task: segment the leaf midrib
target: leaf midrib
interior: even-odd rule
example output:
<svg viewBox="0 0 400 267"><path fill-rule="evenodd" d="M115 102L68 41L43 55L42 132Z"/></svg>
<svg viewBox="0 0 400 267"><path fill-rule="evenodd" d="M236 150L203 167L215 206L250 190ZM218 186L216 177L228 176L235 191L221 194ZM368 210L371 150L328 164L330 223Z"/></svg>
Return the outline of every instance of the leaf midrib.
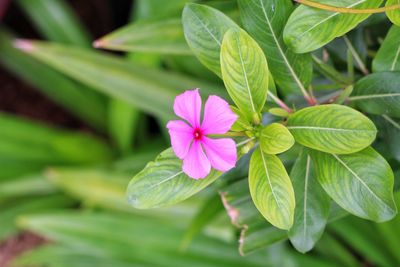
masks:
<svg viewBox="0 0 400 267"><path fill-rule="evenodd" d="M391 71L394 71L398 60L400 55L400 44L397 50L397 52L394 58L394 60L391 67Z"/></svg>
<svg viewBox="0 0 400 267"><path fill-rule="evenodd" d="M264 4L262 0L258 0L261 5L263 14L264 14L267 24L271 32L272 36L283 59L285 64L289 70L289 71L297 84L302 91L304 90L305 92L305 89L302 83L296 73L292 67L283 50L276 36L275 32L269 19Z"/></svg>
<svg viewBox="0 0 400 267"><path fill-rule="evenodd" d="M267 169L265 158L262 151L260 149L261 158L262 156L263 165L267 178L268 183L271 189L271 191L273 195L275 201L279 209L281 209L281 207L280 202L279 202L274 190L273 185L272 187L272 182L271 182L268 170L268 167Z"/></svg>
<svg viewBox="0 0 400 267"><path fill-rule="evenodd" d="M304 196L303 209L303 217L304 215L303 222L303 243L306 239L307 233L307 209L308 191L308 187L310 170L310 166L311 160L309 155L307 155L306 171L305 176Z"/></svg>
<svg viewBox="0 0 400 267"><path fill-rule="evenodd" d="M317 23L296 37L298 39L299 39L307 33L311 31L320 25L324 23L334 17L343 13L336 12L331 15ZM344 8L351 8L360 4L364 3L367 0L360 0L360 1L347 6Z"/></svg>
<svg viewBox="0 0 400 267"><path fill-rule="evenodd" d="M236 44L238 49L241 66L245 81L246 85L246 87L249 98L251 105L252 110L255 114L257 112L255 109L255 107L253 99L251 92L250 87L246 70L244 64L241 47L240 45L240 41L238 36L235 37L236 41Z"/></svg>
<svg viewBox="0 0 400 267"><path fill-rule="evenodd" d="M379 98L396 97L400 97L400 93L389 93L385 94L375 94L365 95L353 96L349 98L349 100L354 101L369 99Z"/></svg>
<svg viewBox="0 0 400 267"><path fill-rule="evenodd" d="M368 192L370 192L373 197L375 198L382 204L386 207L393 212L394 210L381 199L377 196L367 184L359 177L357 173L350 168L344 161L340 159L338 155L334 154L332 154L334 158L348 170L362 185L366 188Z"/></svg>
<svg viewBox="0 0 400 267"><path fill-rule="evenodd" d="M221 43L216 37L210 30L196 14L195 12L194 12L190 9L189 8L190 11L194 16L200 23L203 28L206 29L206 30L210 35L216 42L219 46L220 48L222 44Z"/></svg>
<svg viewBox="0 0 400 267"><path fill-rule="evenodd" d="M334 131L353 132L376 132L375 130L359 129L351 129L333 128L323 127L305 126L289 126L286 128L293 130L313 130L330 131Z"/></svg>

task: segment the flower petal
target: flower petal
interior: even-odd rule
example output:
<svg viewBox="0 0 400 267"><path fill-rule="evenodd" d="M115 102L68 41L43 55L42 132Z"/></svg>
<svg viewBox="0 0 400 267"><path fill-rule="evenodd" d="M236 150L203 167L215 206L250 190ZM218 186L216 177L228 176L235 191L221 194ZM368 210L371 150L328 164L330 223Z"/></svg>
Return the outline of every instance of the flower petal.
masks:
<svg viewBox="0 0 400 267"><path fill-rule="evenodd" d="M230 130L231 127L238 117L230 108L228 103L220 97L212 95L213 96L209 96L205 105L204 118L202 124L202 129L205 134L223 134Z"/></svg>
<svg viewBox="0 0 400 267"><path fill-rule="evenodd" d="M198 88L194 90L189 90L179 95L175 98L174 105L174 111L176 115L187 121L194 127L199 127L200 125L201 107L202 103Z"/></svg>
<svg viewBox="0 0 400 267"><path fill-rule="evenodd" d="M178 158L183 159L187 154L189 150L190 145L193 139L193 130L188 124L183 121L177 120L173 121L169 121L166 127L167 127L170 135L171 140L171 144L174 151Z"/></svg>
<svg viewBox="0 0 400 267"><path fill-rule="evenodd" d="M210 162L207 158L199 141L194 141L186 157L184 158L183 163L183 170L186 174L192 178L197 179L205 178L210 172L211 168Z"/></svg>
<svg viewBox="0 0 400 267"><path fill-rule="evenodd" d="M237 159L237 151L235 142L229 138L215 139L211 139L204 136L202 143L207 156L210 162L212 167L220 171L227 171L235 167Z"/></svg>

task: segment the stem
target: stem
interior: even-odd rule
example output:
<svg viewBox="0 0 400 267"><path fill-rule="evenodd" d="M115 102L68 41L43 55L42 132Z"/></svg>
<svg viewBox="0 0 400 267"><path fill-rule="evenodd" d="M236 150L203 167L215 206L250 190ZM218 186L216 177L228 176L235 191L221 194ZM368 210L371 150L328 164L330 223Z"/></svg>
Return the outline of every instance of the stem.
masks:
<svg viewBox="0 0 400 267"><path fill-rule="evenodd" d="M221 137L239 137L248 136L243 132L228 132L224 134L212 134L209 136L218 138Z"/></svg>
<svg viewBox="0 0 400 267"><path fill-rule="evenodd" d="M353 56L358 65L360 69L363 73L364 75L368 75L369 73L369 72L365 65L361 59L359 55L350 41L346 35L343 36L345 42L348 47L349 50Z"/></svg>
<svg viewBox="0 0 400 267"><path fill-rule="evenodd" d="M255 137L254 137L247 139L237 144L236 147L239 147L248 143L255 139Z"/></svg>
<svg viewBox="0 0 400 267"><path fill-rule="evenodd" d="M288 107L285 103L273 94L272 92L268 91L268 95L273 99L276 104L289 113L292 113L293 111L292 109Z"/></svg>
<svg viewBox="0 0 400 267"><path fill-rule="evenodd" d="M307 0L294 0L297 2L301 4L320 9L334 12L352 14L370 14L381 13L394 10L400 9L400 4L397 4L389 6L371 9L358 9L343 7L339 7L317 3L313 1Z"/></svg>

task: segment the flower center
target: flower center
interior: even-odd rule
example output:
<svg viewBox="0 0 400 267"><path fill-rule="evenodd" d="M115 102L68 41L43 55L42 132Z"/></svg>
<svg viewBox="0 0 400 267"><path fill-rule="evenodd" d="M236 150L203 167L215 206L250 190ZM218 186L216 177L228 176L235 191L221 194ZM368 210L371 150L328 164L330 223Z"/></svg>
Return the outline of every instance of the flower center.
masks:
<svg viewBox="0 0 400 267"><path fill-rule="evenodd" d="M202 139L203 134L201 130L202 129L197 128L195 130L194 128L193 136L195 140L199 140Z"/></svg>

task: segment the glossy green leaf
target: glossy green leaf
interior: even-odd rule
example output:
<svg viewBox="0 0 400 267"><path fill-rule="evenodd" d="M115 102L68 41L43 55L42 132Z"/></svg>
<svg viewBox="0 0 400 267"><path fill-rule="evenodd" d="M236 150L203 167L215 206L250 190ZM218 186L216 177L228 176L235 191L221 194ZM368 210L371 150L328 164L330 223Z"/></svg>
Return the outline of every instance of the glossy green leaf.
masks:
<svg viewBox="0 0 400 267"><path fill-rule="evenodd" d="M295 192L296 204L293 227L289 230L289 238L294 247L299 251L303 253L310 251L322 235L328 220L331 201L327 194L323 190L317 181L314 172L310 156L307 150L303 150L292 169L290 174Z"/></svg>
<svg viewBox="0 0 400 267"><path fill-rule="evenodd" d="M260 45L264 52L268 60L269 68L276 82L284 93L300 93L307 88L311 80L312 74L312 61L309 54L302 54L304 55L295 54L287 48L283 41L283 29L293 9L292 1L288 0L239 0L238 2L241 17L244 27L250 34Z"/></svg>
<svg viewBox="0 0 400 267"><path fill-rule="evenodd" d="M296 141L305 146L311 148L330 153L343 154L353 153L361 150L369 146L375 139L377 131L375 126L372 121L358 111L348 107L340 105L333 104L331 105L323 105L305 108L296 112L289 117L287 127L293 135Z"/></svg>
<svg viewBox="0 0 400 267"><path fill-rule="evenodd" d="M267 96L268 90L269 74L267 62L263 52L256 42L243 30L230 29L224 37L221 49L221 65L222 75L227 91L235 103L244 114L250 122L253 118L258 117L264 106Z"/></svg>
<svg viewBox="0 0 400 267"><path fill-rule="evenodd" d="M400 26L392 26L389 31L384 41L378 51L372 63L374 72L389 71L400 71Z"/></svg>
<svg viewBox="0 0 400 267"><path fill-rule="evenodd" d="M185 38L192 51L196 56L205 66L218 75L221 76L220 52L223 38L226 32L231 28L239 28L231 19L221 12L208 6L191 3L185 6L182 16Z"/></svg>
<svg viewBox="0 0 400 267"><path fill-rule="evenodd" d="M261 130L259 139L260 141L260 146L263 152L269 154L279 154L284 152L290 149L294 145L295 141L292 135L288 129L283 125L279 123L272 123Z"/></svg>
<svg viewBox="0 0 400 267"><path fill-rule="evenodd" d="M95 46L112 50L135 52L143 52L165 54L190 55L191 51L186 43L183 32L182 24L180 19L168 19L170 20L150 21L140 21L123 27L101 38L94 43Z"/></svg>
<svg viewBox="0 0 400 267"><path fill-rule="evenodd" d="M313 51L332 41L335 38L344 35L370 16L370 14L345 14L318 9L304 5L300 5L291 15L285 27L283 35L285 43L296 53L303 53ZM384 0L356 0L320 0L317 2L324 4L340 7L355 8L363 9L368 8L378 8Z"/></svg>
<svg viewBox="0 0 400 267"><path fill-rule="evenodd" d="M393 199L393 185L394 181L393 172L385 159L372 148L367 148L359 152L348 155L342 155L330 154L314 151L310 154L315 165L316 175L319 182L324 189L335 202L339 204L342 208L355 215L363 218L379 222L390 220L396 215L397 209Z"/></svg>
<svg viewBox="0 0 400 267"><path fill-rule="evenodd" d="M382 72L371 74L358 81L355 85L352 95L349 99L357 105L362 110L369 113L379 115L385 114L393 117L400 118L400 72Z"/></svg>
<svg viewBox="0 0 400 267"><path fill-rule="evenodd" d="M273 225L281 229L287 230L290 229L293 223L295 204L295 197L292 184L284 166L278 157L274 155L269 155L262 152L261 149L257 149L251 157L249 172L249 185L250 191L254 204L263 216Z"/></svg>
<svg viewBox="0 0 400 267"><path fill-rule="evenodd" d="M213 170L211 172L206 178L197 180L189 177L182 170L182 160L178 159L171 149L167 149L158 156L154 162L150 162L143 170L134 177L129 184L127 193L130 204L137 208L144 209L149 208L153 208L171 205L177 203L186 199L203 189L221 176L221 172Z"/></svg>
<svg viewBox="0 0 400 267"><path fill-rule="evenodd" d="M392 22L394 24L398 26L400 26L400 10L398 9L394 10L388 11L386 13L388 17ZM399 5L400 4L400 0L387 0L386 2L386 6L388 7L390 6Z"/></svg>
<svg viewBox="0 0 400 267"><path fill-rule="evenodd" d="M214 84L205 82L190 78L186 76L170 72L158 70L142 66L117 57L96 52L84 49L42 42L35 42L24 41L17 42L17 46L41 61L53 67L61 72L90 86L99 91L127 102L142 110L160 117L169 119L174 117L172 106L175 96L187 89L199 87L203 94L216 94L224 97L224 89Z"/></svg>

